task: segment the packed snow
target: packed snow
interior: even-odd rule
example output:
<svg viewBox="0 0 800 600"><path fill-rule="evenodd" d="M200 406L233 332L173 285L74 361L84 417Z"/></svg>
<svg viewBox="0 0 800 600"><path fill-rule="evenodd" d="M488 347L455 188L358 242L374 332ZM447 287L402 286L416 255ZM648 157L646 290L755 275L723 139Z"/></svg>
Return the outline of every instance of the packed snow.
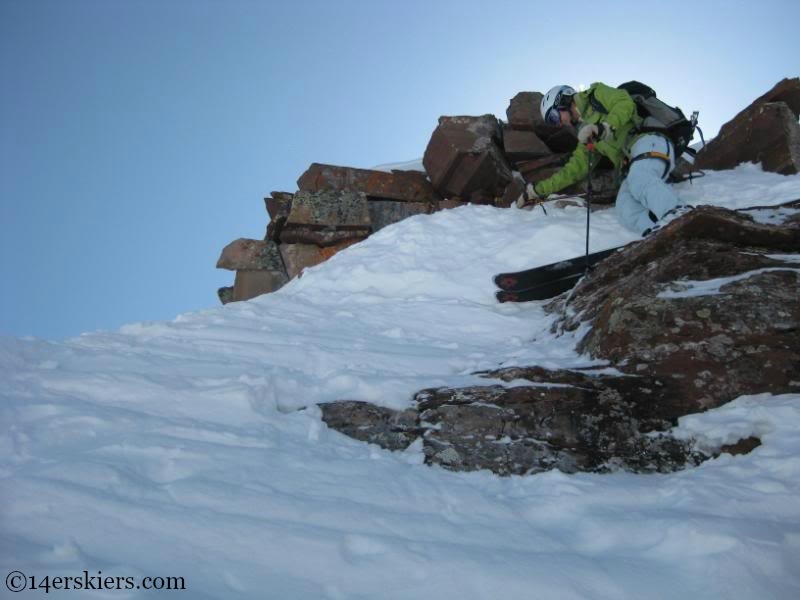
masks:
<svg viewBox="0 0 800 600"><path fill-rule="evenodd" d="M410 404L413 393L423 388L476 383L475 370L530 363L556 368L594 364L573 349L582 331L556 338L541 303L497 305L491 275L580 255L585 248L585 209L550 206L547 212L472 206L407 219L340 253L272 295L178 317L172 322L138 323L61 342L0 338L0 444L1 454L0 565L15 585L63 577L117 577L123 588L106 591L55 591L71 598L137 598L153 593L135 587L146 577L181 577L190 598L373 599L610 598L800 598L800 395L742 397L718 409L683 419L676 433L712 447L756 434L764 443L746 456L723 455L696 468L668 475L543 473L535 476L502 478L486 472L458 473L424 465L419 444L396 454L348 438L325 427L316 404L341 399L366 400L397 409ZM677 186L684 202L738 208L773 205L800 198L800 176L779 176L748 165ZM591 250L599 250L635 240L608 209L591 214ZM42 588L17 597L46 595Z"/></svg>

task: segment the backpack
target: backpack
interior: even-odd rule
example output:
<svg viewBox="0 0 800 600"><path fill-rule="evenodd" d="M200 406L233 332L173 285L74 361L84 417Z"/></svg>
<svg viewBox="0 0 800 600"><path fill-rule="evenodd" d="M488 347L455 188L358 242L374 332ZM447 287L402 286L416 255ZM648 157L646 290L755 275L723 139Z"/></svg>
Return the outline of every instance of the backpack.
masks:
<svg viewBox="0 0 800 600"><path fill-rule="evenodd" d="M692 114L691 119L687 119L680 108L671 106L659 99L652 88L638 81L630 81L616 87L627 91L637 106L637 112L643 123L636 130L641 133L656 132L666 135L672 142L675 148L675 156L680 157L685 151L693 155L697 152L688 147L697 128L697 121L698 111ZM606 114L608 110L591 94L589 98L590 105L597 111Z"/></svg>

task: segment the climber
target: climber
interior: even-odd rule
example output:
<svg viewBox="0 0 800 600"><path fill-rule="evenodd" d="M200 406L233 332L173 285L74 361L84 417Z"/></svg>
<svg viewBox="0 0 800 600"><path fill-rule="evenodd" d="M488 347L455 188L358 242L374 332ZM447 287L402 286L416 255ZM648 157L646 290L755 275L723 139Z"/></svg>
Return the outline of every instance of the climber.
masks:
<svg viewBox="0 0 800 600"><path fill-rule="evenodd" d="M579 143L566 164L554 175L535 184L529 184L517 201L518 208L540 200L588 177L590 161L594 166L601 157L605 157L618 172L628 171L616 197L616 214L623 225L644 236L668 214L672 215L680 203L677 193L665 182L675 165L675 151L672 142L662 133L637 131L643 120L638 116L636 106L627 91L595 82L587 90L579 92L567 85L555 86L543 97L540 107L542 116L547 124L558 126L572 125L576 128ZM596 154L590 158L590 151Z"/></svg>

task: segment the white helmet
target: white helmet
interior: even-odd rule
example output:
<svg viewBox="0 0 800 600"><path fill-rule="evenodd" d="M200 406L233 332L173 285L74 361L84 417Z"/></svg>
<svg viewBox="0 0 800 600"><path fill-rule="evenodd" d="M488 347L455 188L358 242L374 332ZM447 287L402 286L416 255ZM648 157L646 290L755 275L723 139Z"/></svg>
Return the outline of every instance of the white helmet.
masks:
<svg viewBox="0 0 800 600"><path fill-rule="evenodd" d="M576 93L575 89L567 85L560 85L552 88L545 95L542 99L540 106L541 114L546 123L555 124L559 122L560 118L558 114L558 109L568 109L572 98Z"/></svg>

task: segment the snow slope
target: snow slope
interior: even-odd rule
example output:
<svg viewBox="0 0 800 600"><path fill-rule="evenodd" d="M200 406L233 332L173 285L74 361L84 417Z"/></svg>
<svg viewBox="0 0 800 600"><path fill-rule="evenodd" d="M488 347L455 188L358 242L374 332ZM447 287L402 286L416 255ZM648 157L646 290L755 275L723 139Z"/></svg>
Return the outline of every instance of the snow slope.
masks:
<svg viewBox="0 0 800 600"><path fill-rule="evenodd" d="M503 479L488 473L455 473L423 466L420 447L393 454L326 429L315 403L353 398L401 408L422 387L473 383L473 370L516 364L539 364L555 368L589 364L589 358L574 353L574 337L553 338L540 304L497 305L490 275L574 256L583 252L585 211L579 208L526 211L471 206L404 221L339 254L276 293L250 301L181 316L172 322L131 324L116 332L95 332L60 343L30 339L0 339L0 568L36 578L94 575L117 577L183 577L190 598L459 598L797 598L800 589L800 395L743 397L720 409L683 419L680 431L709 443L757 434L765 443L746 457L723 456L696 469L669 475L566 475L558 472ZM800 176L782 177L749 165L679 186L686 202L733 207L774 204L800 198ZM593 251L634 240L607 210L592 214ZM149 592L133 590L59 592L74 598L137 598Z"/></svg>

